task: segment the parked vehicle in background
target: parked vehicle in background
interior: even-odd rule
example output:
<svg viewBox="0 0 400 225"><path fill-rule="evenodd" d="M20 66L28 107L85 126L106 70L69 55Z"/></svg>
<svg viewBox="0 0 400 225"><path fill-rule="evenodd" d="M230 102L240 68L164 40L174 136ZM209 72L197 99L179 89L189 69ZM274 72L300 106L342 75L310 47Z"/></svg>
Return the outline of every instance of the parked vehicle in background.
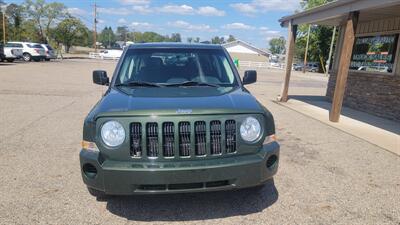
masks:
<svg viewBox="0 0 400 225"><path fill-rule="evenodd" d="M292 66L293 70L298 71L302 71L304 67L304 65L302 64L295 64L297 63L293 64L293 68Z"/></svg>
<svg viewBox="0 0 400 225"><path fill-rule="evenodd" d="M310 72L318 72L319 70L319 63L307 63L306 68L307 71Z"/></svg>
<svg viewBox="0 0 400 225"><path fill-rule="evenodd" d="M23 57L22 57L24 61L40 61L45 59L46 57L45 49L39 44L35 43L25 42L8 42L11 44L15 44L22 45L23 53Z"/></svg>
<svg viewBox="0 0 400 225"><path fill-rule="evenodd" d="M45 61L46 59L46 61L50 61L52 59L56 59L56 54L53 48L48 44L42 44L40 45L44 48L46 55Z"/></svg>
<svg viewBox="0 0 400 225"><path fill-rule="evenodd" d="M101 50L99 54L100 58L103 59L119 59L121 56L123 52L122 50L112 49L110 50Z"/></svg>
<svg viewBox="0 0 400 225"><path fill-rule="evenodd" d="M1 43L0 45L0 62L2 62L5 58L3 45Z"/></svg>
<svg viewBox="0 0 400 225"><path fill-rule="evenodd" d="M23 49L20 44L8 43L4 46L4 50L5 60L9 61L7 62L12 62L17 59L22 58L23 53Z"/></svg>

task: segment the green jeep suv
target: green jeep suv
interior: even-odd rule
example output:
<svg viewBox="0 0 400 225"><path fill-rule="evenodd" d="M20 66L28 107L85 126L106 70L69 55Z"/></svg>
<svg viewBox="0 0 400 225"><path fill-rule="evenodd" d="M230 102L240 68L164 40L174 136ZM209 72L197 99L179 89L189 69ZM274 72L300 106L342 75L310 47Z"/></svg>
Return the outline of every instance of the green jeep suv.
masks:
<svg viewBox="0 0 400 225"><path fill-rule="evenodd" d="M93 71L93 82L100 85L108 85L108 90L84 120L82 148L80 155L80 163L83 180L91 194L98 196L103 194L116 195L174 193L226 190L259 186L271 179L278 169L279 145L275 139L274 119L270 112L251 95L244 85L256 82L257 76L256 71L246 71L242 80L226 50L220 45L155 43L151 44L134 44L125 49L110 81L105 71Z"/></svg>

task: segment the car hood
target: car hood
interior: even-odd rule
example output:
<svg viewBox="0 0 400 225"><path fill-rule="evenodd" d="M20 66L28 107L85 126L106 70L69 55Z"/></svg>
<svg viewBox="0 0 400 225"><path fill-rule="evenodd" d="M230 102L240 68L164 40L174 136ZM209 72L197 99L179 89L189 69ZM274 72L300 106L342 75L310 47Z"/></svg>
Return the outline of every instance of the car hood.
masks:
<svg viewBox="0 0 400 225"><path fill-rule="evenodd" d="M118 116L136 116L194 114L216 114L263 113L263 108L253 96L246 91L239 88L228 88L222 87L218 88L210 87L191 87L185 88L166 87L164 88L122 88L118 89L110 88L108 91L93 109L89 115L95 119L99 117Z"/></svg>

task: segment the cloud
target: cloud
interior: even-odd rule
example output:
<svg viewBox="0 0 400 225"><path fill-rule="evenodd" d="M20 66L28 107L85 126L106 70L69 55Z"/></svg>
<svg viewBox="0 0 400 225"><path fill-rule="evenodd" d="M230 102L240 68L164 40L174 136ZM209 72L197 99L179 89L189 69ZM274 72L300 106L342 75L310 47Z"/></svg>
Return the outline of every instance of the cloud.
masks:
<svg viewBox="0 0 400 225"><path fill-rule="evenodd" d="M71 15L76 16L83 16L88 15L88 12L82 9L78 8L68 8L67 10Z"/></svg>
<svg viewBox="0 0 400 225"><path fill-rule="evenodd" d="M254 0L249 3L238 3L230 4L231 7L240 12L246 15L251 16L255 14L256 13L264 13L270 11L283 11L292 12L296 10L296 9L300 9L300 1L298 0L287 0L283 3L282 0Z"/></svg>
<svg viewBox="0 0 400 225"><path fill-rule="evenodd" d="M159 12L168 13L179 14L183 15L187 15L194 14L195 11L193 7L189 6L184 4L185 5L166 5L158 9Z"/></svg>
<svg viewBox="0 0 400 225"><path fill-rule="evenodd" d="M146 22L132 22L129 26L135 29L149 29L154 27L154 25Z"/></svg>
<svg viewBox="0 0 400 225"><path fill-rule="evenodd" d="M202 6L204 7L199 7L197 11L197 12L199 15L208 16L223 16L225 15L225 11L216 9L216 8L209 6Z"/></svg>
<svg viewBox="0 0 400 225"><path fill-rule="evenodd" d="M217 30L215 29L213 29L210 25L202 24L191 24L185 21L179 20L178 21L170 22L168 22L168 26L185 30L190 31L194 31L194 30L198 31L202 31L213 32Z"/></svg>
<svg viewBox="0 0 400 225"><path fill-rule="evenodd" d="M232 30L254 30L255 28L255 27L241 23L235 22L237 23L233 23L227 24L223 26L222 27L222 28Z"/></svg>
<svg viewBox="0 0 400 225"><path fill-rule="evenodd" d="M119 0L120 3L124 5L148 5L150 4L150 0Z"/></svg>
<svg viewBox="0 0 400 225"><path fill-rule="evenodd" d="M192 15L213 16L225 16L225 11L217 9L217 8L210 6L202 6L197 8L197 9L185 4L181 5L165 5L156 9L158 12L174 14L187 15Z"/></svg>
<svg viewBox="0 0 400 225"><path fill-rule="evenodd" d="M132 11L126 8L99 8L97 9L99 13L107 14L112 15L128 15L132 13Z"/></svg>
<svg viewBox="0 0 400 225"><path fill-rule="evenodd" d="M153 8L151 8L147 5L135 5L137 6L133 6L132 9L134 11L141 14L149 14L153 12L154 12Z"/></svg>
<svg viewBox="0 0 400 225"><path fill-rule="evenodd" d="M258 11L255 6L248 3L237 3L229 5L236 10L247 15L250 15L258 12Z"/></svg>
<svg viewBox="0 0 400 225"><path fill-rule="evenodd" d="M117 22L119 24L127 24L127 22L124 18L120 18Z"/></svg>

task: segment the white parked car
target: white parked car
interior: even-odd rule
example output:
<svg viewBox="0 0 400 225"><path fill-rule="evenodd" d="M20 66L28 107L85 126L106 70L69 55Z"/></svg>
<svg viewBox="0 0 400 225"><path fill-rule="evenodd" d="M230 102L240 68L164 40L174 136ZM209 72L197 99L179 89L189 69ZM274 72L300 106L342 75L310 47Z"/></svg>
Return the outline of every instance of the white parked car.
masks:
<svg viewBox="0 0 400 225"><path fill-rule="evenodd" d="M48 61L50 61L52 59L56 59L56 54L53 48L48 44L41 44L41 45L45 50L46 56L45 60Z"/></svg>
<svg viewBox="0 0 400 225"><path fill-rule="evenodd" d="M12 62L16 59L22 58L23 52L23 48L22 44L8 43L4 46L5 61L6 59L8 62Z"/></svg>
<svg viewBox="0 0 400 225"><path fill-rule="evenodd" d="M22 44L23 53L22 57L24 61L32 61L30 60L36 61L40 61L46 59L46 55L45 50L40 44L27 42L10 42L8 43L15 44Z"/></svg>
<svg viewBox="0 0 400 225"><path fill-rule="evenodd" d="M121 56L123 52L122 50L101 50L99 54L100 58L103 59L119 59Z"/></svg>

